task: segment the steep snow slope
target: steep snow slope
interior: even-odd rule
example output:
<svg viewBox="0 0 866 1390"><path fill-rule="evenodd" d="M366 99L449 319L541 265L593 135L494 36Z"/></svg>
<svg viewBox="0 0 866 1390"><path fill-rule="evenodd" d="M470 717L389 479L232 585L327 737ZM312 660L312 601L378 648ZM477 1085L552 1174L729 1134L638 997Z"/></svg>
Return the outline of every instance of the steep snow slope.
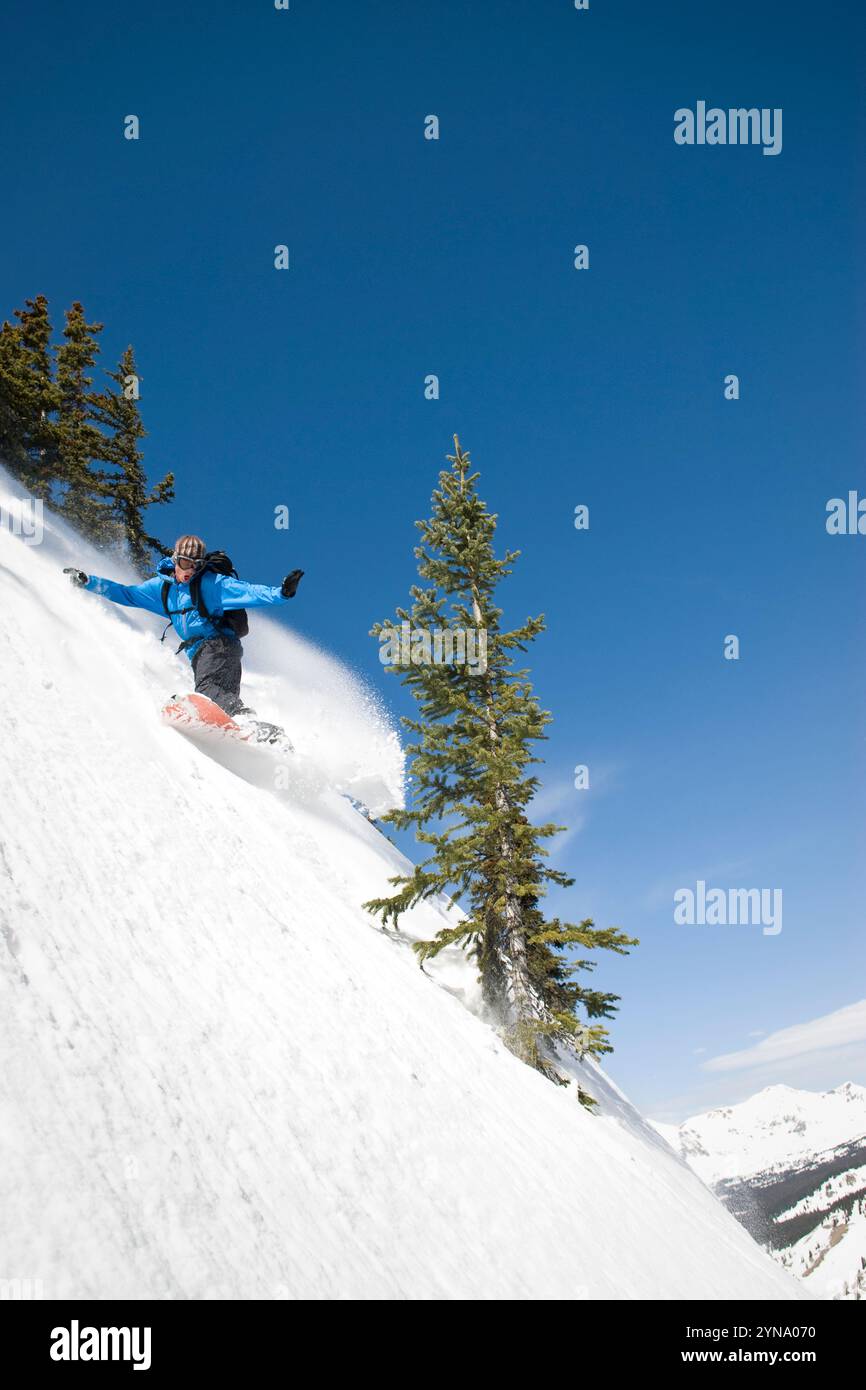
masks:
<svg viewBox="0 0 866 1390"><path fill-rule="evenodd" d="M596 1116L515 1060L471 1011L477 987L459 952L429 977L418 969L407 943L386 938L359 907L404 860L334 792L281 787L270 769L249 784L158 721L160 701L189 675L156 639L156 623L71 589L58 571L65 562L119 574L52 522L38 548L0 528L0 703L3 711L0 879L0 1277L39 1280L45 1297L98 1298L801 1298L801 1286L771 1261L593 1063L579 1069L602 1109ZM251 685L261 714L283 719L312 765L333 780L377 774L399 783L400 755L390 729L349 676L278 626L256 618L258 656L271 664ZM444 909L427 904L410 921L415 935L433 933ZM14 489L0 476L0 506L6 519Z"/></svg>

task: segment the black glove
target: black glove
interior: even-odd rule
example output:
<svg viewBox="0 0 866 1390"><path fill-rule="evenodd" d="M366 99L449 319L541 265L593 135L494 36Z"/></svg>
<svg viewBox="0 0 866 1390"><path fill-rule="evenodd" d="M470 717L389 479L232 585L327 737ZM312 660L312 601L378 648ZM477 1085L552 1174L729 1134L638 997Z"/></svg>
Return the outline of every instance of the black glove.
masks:
<svg viewBox="0 0 866 1390"><path fill-rule="evenodd" d="M70 577L70 581L74 586L82 587L88 583L88 575L76 568L66 567L62 572Z"/></svg>
<svg viewBox="0 0 866 1390"><path fill-rule="evenodd" d="M294 596L301 578L303 577L304 570L296 569L286 576L282 583L281 592L284 597L289 598Z"/></svg>

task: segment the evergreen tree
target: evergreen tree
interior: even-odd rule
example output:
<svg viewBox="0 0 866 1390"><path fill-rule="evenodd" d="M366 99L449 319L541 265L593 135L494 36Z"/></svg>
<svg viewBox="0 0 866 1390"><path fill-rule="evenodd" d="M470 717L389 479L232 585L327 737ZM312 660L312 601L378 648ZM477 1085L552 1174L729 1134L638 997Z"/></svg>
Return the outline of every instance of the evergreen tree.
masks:
<svg viewBox="0 0 866 1390"><path fill-rule="evenodd" d="M34 300L25 300L25 310L14 310L18 325L4 322L0 335L0 457L33 496L47 501L51 499L51 486L57 472L57 438L52 416L57 406L57 391L53 380L50 351L51 327L46 296L40 295Z"/></svg>
<svg viewBox="0 0 866 1390"><path fill-rule="evenodd" d="M23 351L20 338L20 326L4 321L0 329L0 462L17 478L23 477L28 461L25 443L25 431L22 410L23 385L21 379L23 368Z"/></svg>
<svg viewBox="0 0 866 1390"><path fill-rule="evenodd" d="M543 617L530 618L516 629L504 630L494 596L520 552L494 555L496 520L476 492L477 473L469 473L469 458L455 435L455 451L434 492L432 518L417 523L423 542L415 551L419 574L428 587L412 586L412 609L397 608L397 623L377 623L372 633L391 642L392 666L418 702L419 718L402 721L418 738L407 750L413 760L414 792L412 805L385 818L399 829L412 827L431 854L408 875L390 879L397 892L364 905L388 926L416 902L442 891L465 903L466 917L414 946L422 963L452 943L460 943L477 961L486 1009L512 1051L553 1080L560 1080L554 1048L572 1046L579 1055L611 1052L606 1028L581 1021L581 1007L589 1019L612 1016L618 996L587 988L574 977L595 967L590 959L568 959L570 948L624 952L638 942L615 928L597 929L590 918L576 924L545 918L541 904L549 883L570 887L574 880L547 865L544 841L562 828L554 824L532 825L527 808L540 782L528 769L541 760L531 752L552 716L540 709L525 669L516 667L517 656L545 629ZM475 666L429 659L438 632L445 648L471 633L486 634L486 661ZM405 664L400 639L404 622L413 634L411 664Z"/></svg>
<svg viewBox="0 0 866 1390"><path fill-rule="evenodd" d="M93 380L88 373L100 351L95 335L103 330L103 323L87 323L81 303L76 301L65 314L64 342L56 350L57 421L56 430L59 454L60 508L64 515L83 535L96 544L111 542L120 538L120 532L113 516L110 500L113 489L113 475L93 467L93 461L100 456L104 437L93 423L90 388Z"/></svg>
<svg viewBox="0 0 866 1390"><path fill-rule="evenodd" d="M168 549L147 530L144 513L149 506L174 500L172 473L149 489L139 442L146 435L139 412L133 349L127 348L116 371L107 373L119 388L93 392L90 372L100 351L96 335L102 331L101 323L88 323L81 303L76 301L66 313L62 344L52 349L47 297L41 294L13 315L19 322L0 324L0 460L31 494L57 507L85 537L99 545L127 541L134 563L142 573L150 569L150 550L167 555ZM52 353L56 358L56 376L53 372Z"/></svg>
<svg viewBox="0 0 866 1390"><path fill-rule="evenodd" d="M91 401L94 417L111 434L102 436L97 456L118 469L112 483L112 514L126 539L134 565L144 574L151 566L151 550L164 555L170 551L146 529L145 512L148 507L171 502L174 496L174 476L171 472L149 489L143 465L143 454L138 444L146 435L140 413L137 389L138 376L132 346L125 350L116 371L106 373L117 385L116 391L108 388L92 396Z"/></svg>

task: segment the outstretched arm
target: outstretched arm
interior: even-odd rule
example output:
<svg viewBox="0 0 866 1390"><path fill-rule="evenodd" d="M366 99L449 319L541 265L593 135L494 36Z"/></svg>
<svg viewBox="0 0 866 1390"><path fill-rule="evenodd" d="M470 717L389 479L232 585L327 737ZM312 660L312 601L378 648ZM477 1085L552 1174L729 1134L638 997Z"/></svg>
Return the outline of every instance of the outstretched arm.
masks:
<svg viewBox="0 0 866 1390"><path fill-rule="evenodd" d="M89 591L100 595L119 605L142 608L161 615L164 611L161 596L163 580L157 576L141 584L132 586L124 585L105 578L90 576L83 586Z"/></svg>
<svg viewBox="0 0 866 1390"><path fill-rule="evenodd" d="M303 571L294 571L283 582L282 586L272 586L258 585L224 576L215 576L216 596L221 610L225 611L283 603L293 596Z"/></svg>

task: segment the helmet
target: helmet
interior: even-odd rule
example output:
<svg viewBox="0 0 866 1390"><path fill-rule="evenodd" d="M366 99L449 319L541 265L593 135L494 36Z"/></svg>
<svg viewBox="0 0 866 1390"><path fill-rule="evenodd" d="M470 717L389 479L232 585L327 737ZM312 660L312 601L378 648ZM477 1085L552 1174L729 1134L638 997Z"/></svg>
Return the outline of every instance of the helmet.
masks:
<svg viewBox="0 0 866 1390"><path fill-rule="evenodd" d="M199 561L203 559L206 553L206 545L202 538L195 535L183 535L178 538L174 547L173 558L184 558Z"/></svg>

